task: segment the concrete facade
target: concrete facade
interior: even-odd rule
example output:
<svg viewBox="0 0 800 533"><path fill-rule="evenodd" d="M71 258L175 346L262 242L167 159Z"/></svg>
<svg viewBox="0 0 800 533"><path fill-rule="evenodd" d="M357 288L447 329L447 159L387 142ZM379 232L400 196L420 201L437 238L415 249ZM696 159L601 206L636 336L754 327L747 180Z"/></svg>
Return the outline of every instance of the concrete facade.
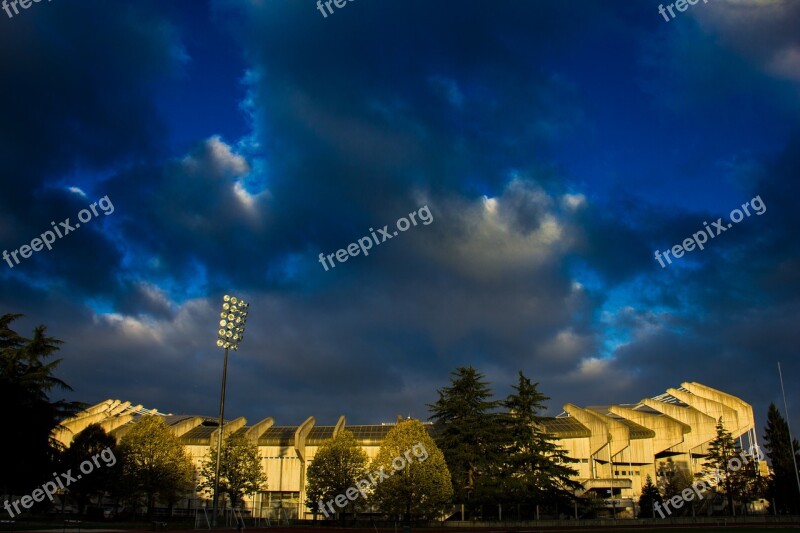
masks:
<svg viewBox="0 0 800 533"><path fill-rule="evenodd" d="M656 481L658 468L669 459L676 465L693 473L700 473L710 441L716 436L715 426L719 417L745 450L758 443L752 407L741 399L695 382L687 382L653 398L645 398L637 403L581 407L567 403L559 416L546 419L544 429L558 438L560 446L577 462L571 465L579 472L575 479L606 501L610 509L620 517L631 515L647 475ZM334 426L318 426L313 416L296 426L277 426L270 416L249 427L244 417L225 421L224 433L242 432L259 447L263 468L268 478L268 490L247 498L246 507L256 516L275 518L311 517L302 503L305 499L305 473L320 445L346 428L351 431L370 458L375 457L385 436L394 424L347 426L343 415ZM150 414L162 416L170 428L181 440L197 467L217 440L217 420L211 417L170 415L116 400L106 400L65 421L53 435L66 446L75 435L92 423L97 423L119 440L138 417ZM210 502L191 494L184 506L197 507Z"/></svg>

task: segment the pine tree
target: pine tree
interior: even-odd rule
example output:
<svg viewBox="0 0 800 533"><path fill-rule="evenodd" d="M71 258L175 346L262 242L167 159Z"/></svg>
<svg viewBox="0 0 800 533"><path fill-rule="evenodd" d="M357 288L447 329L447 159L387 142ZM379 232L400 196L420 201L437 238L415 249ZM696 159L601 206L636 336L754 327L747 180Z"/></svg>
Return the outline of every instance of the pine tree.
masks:
<svg viewBox="0 0 800 533"><path fill-rule="evenodd" d="M548 505L555 508L568 506L574 498L575 490L581 488L580 484L571 480L578 472L567 465L575 461L567 456L566 452L555 443L555 437L546 432L540 413L546 409L545 401L551 399L537 390L539 383L532 383L520 370L517 385L513 387L515 393L510 394L503 404L507 411L502 419L506 430L507 443L505 448L506 458L501 464L501 477L507 502L531 507L537 504Z"/></svg>
<svg viewBox="0 0 800 533"><path fill-rule="evenodd" d="M45 325L36 327L32 338L27 340L9 327L13 321L23 316L19 314L6 314L0 317L0 403L4 408L4 425L8 428L25 428L25 431L16 431L13 435L0 438L0 456L7 459L0 477L0 492L7 494L26 494L45 479L50 478L62 446L53 438L52 432L59 422L78 411L82 406L76 402L54 401L50 397L55 390L72 390L67 384L53 375L60 363L61 359L47 360L57 352L62 341L46 335Z"/></svg>
<svg viewBox="0 0 800 533"><path fill-rule="evenodd" d="M735 516L734 501L735 492L733 474L729 469L729 463L734 458L738 458L737 448L730 432L725 429L721 417L716 424L716 435L709 445L709 448L706 460L703 465L707 470L716 472L719 477L720 481L715 488L716 492L725 494L727 500L729 512Z"/></svg>
<svg viewBox="0 0 800 533"><path fill-rule="evenodd" d="M772 402L768 409L764 438L766 453L771 461L773 472L768 481L767 495L770 503L774 502L777 507L776 512L783 514L800 514L800 499L795 471L795 467L790 446L789 426L776 406ZM800 445L796 439L791 443L797 461L800 465Z"/></svg>
<svg viewBox="0 0 800 533"><path fill-rule="evenodd" d="M492 501L495 483L492 478L493 467L502 460L501 451L503 441L502 428L499 417L496 412L499 402L492 400L492 393L482 374L471 367L461 367L452 373L451 386L438 390L439 398L435 404L428 406L431 412L430 420L434 420L434 438L445 457L452 478L455 503L464 503L472 513L480 504Z"/></svg>
<svg viewBox="0 0 800 533"><path fill-rule="evenodd" d="M654 503L663 504L663 499L659 491L649 474L647 474L645 483L642 488L639 500L639 509L638 518L651 518L655 516L654 511Z"/></svg>

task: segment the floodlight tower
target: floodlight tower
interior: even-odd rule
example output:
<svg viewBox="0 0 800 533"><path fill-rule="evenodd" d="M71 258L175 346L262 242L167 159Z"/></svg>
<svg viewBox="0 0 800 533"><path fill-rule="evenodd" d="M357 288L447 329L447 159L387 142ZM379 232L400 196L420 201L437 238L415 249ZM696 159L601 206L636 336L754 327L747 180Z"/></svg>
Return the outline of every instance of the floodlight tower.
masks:
<svg viewBox="0 0 800 533"><path fill-rule="evenodd" d="M212 527L216 527L218 515L219 489L219 482L224 423L224 404L225 400L228 354L229 349L238 350L239 344L242 342L249 305L239 298L225 294L223 300L222 309L220 316L217 346L224 348L224 359L218 428L218 436L213 501Z"/></svg>

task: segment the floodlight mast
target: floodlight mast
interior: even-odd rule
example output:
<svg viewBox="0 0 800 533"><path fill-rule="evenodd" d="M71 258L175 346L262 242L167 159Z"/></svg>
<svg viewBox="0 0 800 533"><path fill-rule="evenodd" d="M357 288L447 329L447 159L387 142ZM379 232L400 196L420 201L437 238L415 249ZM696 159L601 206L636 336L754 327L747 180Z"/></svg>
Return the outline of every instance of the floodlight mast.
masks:
<svg viewBox="0 0 800 533"><path fill-rule="evenodd" d="M220 400L220 411L218 425L217 451L214 482L212 526L216 528L219 508L219 483L221 460L221 452L224 428L224 406L226 391L228 352L231 348L236 351L243 338L249 304L238 298L226 294L223 298L222 310L220 316L217 345L224 348L224 359Z"/></svg>

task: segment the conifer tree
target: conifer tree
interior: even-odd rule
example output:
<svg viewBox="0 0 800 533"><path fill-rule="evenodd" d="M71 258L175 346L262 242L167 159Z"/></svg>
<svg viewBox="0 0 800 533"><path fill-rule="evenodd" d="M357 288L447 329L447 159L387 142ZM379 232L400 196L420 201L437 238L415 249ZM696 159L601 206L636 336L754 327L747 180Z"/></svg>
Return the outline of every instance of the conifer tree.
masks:
<svg viewBox="0 0 800 533"><path fill-rule="evenodd" d="M710 442L707 457L703 465L707 470L716 472L720 480L715 489L716 492L724 494L727 500L729 512L735 516L734 501L734 482L732 474L728 467L731 459L738 457L737 448L730 432L725 429L721 417L716 424L716 437Z"/></svg>
<svg viewBox="0 0 800 533"><path fill-rule="evenodd" d="M663 504L663 499L658 489L652 480L651 476L647 474L645 483L642 488L641 494L639 500L639 509L638 518L651 518L655 516L654 511L654 503Z"/></svg>
<svg viewBox="0 0 800 533"><path fill-rule="evenodd" d="M770 460L773 472L768 481L767 495L771 505L774 503L777 507L776 511L781 514L800 514L800 494L798 490L796 472L792 452L794 452L798 464L800 464L800 445L795 438L790 446L789 426L774 403L771 403L768 409L764 438L766 453Z"/></svg>
<svg viewBox="0 0 800 533"><path fill-rule="evenodd" d="M452 373L451 385L438 390L439 398L435 404L428 406L431 412L430 419L434 421L434 437L437 445L444 455L452 479L455 503L464 503L473 515L478 506L492 501L496 485L493 481L493 467L502 461L503 430L497 411L500 403L492 399L492 393L482 374L471 367L461 367Z"/></svg>
<svg viewBox="0 0 800 533"><path fill-rule="evenodd" d="M558 446L553 435L547 433L540 413L546 409L545 401L551 399L538 391L538 383L533 383L519 370L517 385L513 386L514 392L502 403L506 410L503 419L507 441L505 448L506 458L501 464L503 484L507 502L530 506L541 504L556 508L567 507L574 498L574 491L582 486L570 479L578 472L567 465L576 461L568 457L565 451Z"/></svg>
<svg viewBox="0 0 800 533"><path fill-rule="evenodd" d="M52 431L62 420L78 411L80 403L52 399L53 392L59 390L70 391L71 387L54 375L62 359L49 359L59 350L60 340L47 336L45 326L41 325L35 328L31 339L25 338L11 328L11 323L24 315L18 314L6 314L0 317L0 403L4 408L4 427L9 428L25 428L25 431L16 431L0 439L0 457L7 459L0 480L0 493L11 494L26 494L45 479L49 478L56 465L61 446L53 437Z"/></svg>

